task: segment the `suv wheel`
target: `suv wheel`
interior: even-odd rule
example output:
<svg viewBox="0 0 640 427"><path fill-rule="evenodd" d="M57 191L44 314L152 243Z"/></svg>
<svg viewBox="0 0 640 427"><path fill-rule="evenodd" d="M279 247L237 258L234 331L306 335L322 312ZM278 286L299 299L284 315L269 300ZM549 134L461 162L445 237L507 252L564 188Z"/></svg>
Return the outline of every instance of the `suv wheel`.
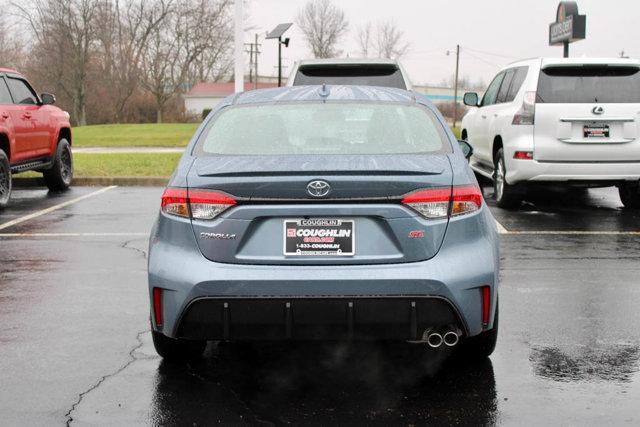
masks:
<svg viewBox="0 0 640 427"><path fill-rule="evenodd" d="M169 338L160 332L152 331L152 339L156 352L164 359L168 361L181 362L197 359L201 357L207 343L206 341L201 341L178 339Z"/></svg>
<svg viewBox="0 0 640 427"><path fill-rule="evenodd" d="M4 151L0 150L0 208L4 208L8 204L12 188L12 177L10 165L8 157Z"/></svg>
<svg viewBox="0 0 640 427"><path fill-rule="evenodd" d="M620 198L625 208L640 209L640 180L635 182L625 183L621 184L618 188Z"/></svg>
<svg viewBox="0 0 640 427"><path fill-rule="evenodd" d="M73 175L73 164L71 148L69 142L65 139L60 139L57 148L52 168L44 171L43 176L46 184L49 189L53 191L63 191L69 188Z"/></svg>
<svg viewBox="0 0 640 427"><path fill-rule="evenodd" d="M505 178L506 174L506 170L504 158L504 152L501 147L497 152L494 161L494 196L498 207L503 208L513 208L519 206L522 200L521 188L519 188L514 185L508 184Z"/></svg>

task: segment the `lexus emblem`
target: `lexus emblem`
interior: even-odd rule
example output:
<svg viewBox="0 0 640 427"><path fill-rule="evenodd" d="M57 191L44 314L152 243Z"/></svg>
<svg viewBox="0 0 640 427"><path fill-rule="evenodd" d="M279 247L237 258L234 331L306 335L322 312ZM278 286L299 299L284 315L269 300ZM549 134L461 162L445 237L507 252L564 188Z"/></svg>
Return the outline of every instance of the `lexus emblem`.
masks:
<svg viewBox="0 0 640 427"><path fill-rule="evenodd" d="M323 197L329 194L331 190L330 184L325 181L321 180L315 180L307 183L307 192L313 197Z"/></svg>
<svg viewBox="0 0 640 427"><path fill-rule="evenodd" d="M595 106L592 110L592 113L598 115L600 115L604 113L604 111L603 107L599 106Z"/></svg>

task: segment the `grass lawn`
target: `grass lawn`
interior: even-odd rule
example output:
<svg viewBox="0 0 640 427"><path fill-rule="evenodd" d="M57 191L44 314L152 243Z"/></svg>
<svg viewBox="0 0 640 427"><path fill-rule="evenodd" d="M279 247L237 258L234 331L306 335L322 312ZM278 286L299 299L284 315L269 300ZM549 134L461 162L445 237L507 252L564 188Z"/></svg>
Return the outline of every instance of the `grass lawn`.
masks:
<svg viewBox="0 0 640 427"><path fill-rule="evenodd" d="M161 124L123 124L101 125L92 125L73 128L73 145L77 147L144 147L148 146L159 147L181 147L186 145L199 125L198 123L165 123Z"/></svg>
<svg viewBox="0 0 640 427"><path fill-rule="evenodd" d="M451 128L451 129L457 139L459 140L461 135L461 129L460 127Z"/></svg>
<svg viewBox="0 0 640 427"><path fill-rule="evenodd" d="M121 154L74 154L74 176L79 177L115 177L119 176L126 177L167 177L171 175L175 168L181 156L179 153L152 153L154 154L140 153Z"/></svg>

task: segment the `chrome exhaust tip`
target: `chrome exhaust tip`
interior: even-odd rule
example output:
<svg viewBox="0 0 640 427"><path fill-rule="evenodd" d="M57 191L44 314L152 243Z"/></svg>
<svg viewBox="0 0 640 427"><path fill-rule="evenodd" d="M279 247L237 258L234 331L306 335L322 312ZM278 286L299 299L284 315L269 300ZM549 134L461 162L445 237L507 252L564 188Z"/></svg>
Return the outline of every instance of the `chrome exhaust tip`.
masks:
<svg viewBox="0 0 640 427"><path fill-rule="evenodd" d="M459 335L457 332L453 331L449 331L443 335L443 341L446 346L452 347L456 345L459 341Z"/></svg>
<svg viewBox="0 0 640 427"><path fill-rule="evenodd" d="M428 335L427 340L428 345L433 348L437 348L441 346L443 342L443 338L441 334L437 333L432 333Z"/></svg>

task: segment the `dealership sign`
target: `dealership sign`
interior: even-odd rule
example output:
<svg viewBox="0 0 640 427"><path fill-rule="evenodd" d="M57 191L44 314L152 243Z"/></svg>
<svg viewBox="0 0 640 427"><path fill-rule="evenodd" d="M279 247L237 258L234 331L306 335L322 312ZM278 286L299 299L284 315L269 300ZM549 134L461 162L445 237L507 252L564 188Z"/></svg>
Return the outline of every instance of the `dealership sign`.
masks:
<svg viewBox="0 0 640 427"><path fill-rule="evenodd" d="M549 25L549 45L566 45L572 42L584 39L586 32L586 15L578 15L578 7L576 2L572 1L561 1L558 6L556 16L556 21Z"/></svg>

